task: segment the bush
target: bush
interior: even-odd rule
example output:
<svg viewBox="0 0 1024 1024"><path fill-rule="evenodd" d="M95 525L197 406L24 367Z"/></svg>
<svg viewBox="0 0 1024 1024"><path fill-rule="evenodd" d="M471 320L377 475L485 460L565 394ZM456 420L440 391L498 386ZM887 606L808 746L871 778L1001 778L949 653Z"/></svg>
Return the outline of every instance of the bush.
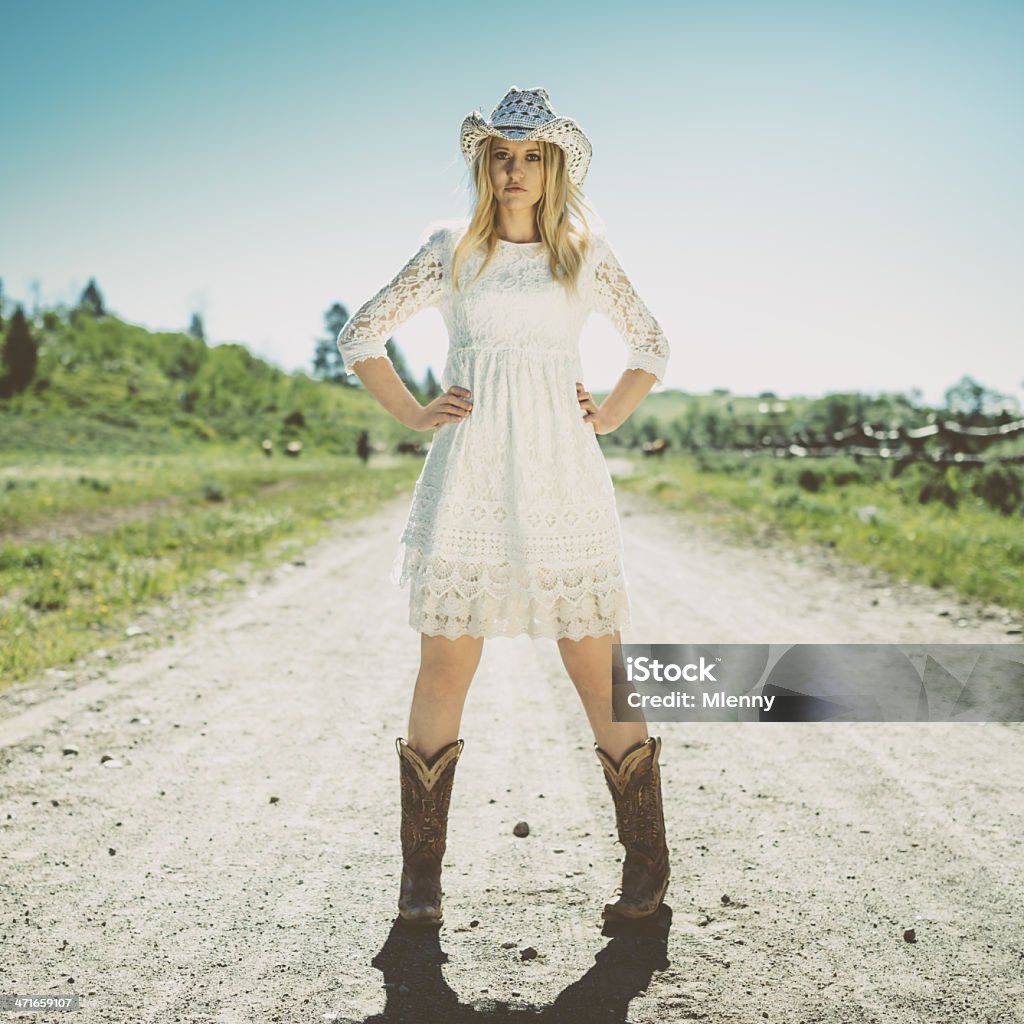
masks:
<svg viewBox="0 0 1024 1024"><path fill-rule="evenodd" d="M958 481L954 467L948 467L945 471L934 469L930 478L925 479L918 492L918 503L925 504L934 501L940 501L952 509L957 509L959 501Z"/></svg>
<svg viewBox="0 0 1024 1024"><path fill-rule="evenodd" d="M984 467L973 482L972 492L979 497L988 505L1006 515L1012 514L1021 504L1024 493L1020 472L1008 466L993 465Z"/></svg>
<svg viewBox="0 0 1024 1024"><path fill-rule="evenodd" d="M817 470L807 467L802 470L797 479L798 485L804 490L811 492L815 492L819 491L824 479L823 475Z"/></svg>

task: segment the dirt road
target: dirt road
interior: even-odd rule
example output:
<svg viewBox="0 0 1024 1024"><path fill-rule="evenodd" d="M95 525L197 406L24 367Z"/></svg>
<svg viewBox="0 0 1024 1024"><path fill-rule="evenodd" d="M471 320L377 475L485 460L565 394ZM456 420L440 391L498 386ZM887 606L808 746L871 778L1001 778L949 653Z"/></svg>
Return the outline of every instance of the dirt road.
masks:
<svg viewBox="0 0 1024 1024"><path fill-rule="evenodd" d="M545 1021L554 1022L1013 1022L1024 1021L1022 726L992 724L661 724L666 811L674 873L662 922L645 934L602 937L599 912L618 881L613 812L587 726L552 641L489 640L467 705L446 860L447 923L439 935L414 937L393 926L400 859L396 736L404 733L419 644L406 623L406 595L386 579L408 498L373 518L342 526L293 563L253 579L249 588L210 607L201 623L159 650L26 684L0 695L0 994L80 994L82 1009L61 1019L87 1022ZM634 617L625 642L1019 642L1019 618L846 569L828 555L740 548L619 492ZM531 825L528 838L512 835L520 819Z"/></svg>

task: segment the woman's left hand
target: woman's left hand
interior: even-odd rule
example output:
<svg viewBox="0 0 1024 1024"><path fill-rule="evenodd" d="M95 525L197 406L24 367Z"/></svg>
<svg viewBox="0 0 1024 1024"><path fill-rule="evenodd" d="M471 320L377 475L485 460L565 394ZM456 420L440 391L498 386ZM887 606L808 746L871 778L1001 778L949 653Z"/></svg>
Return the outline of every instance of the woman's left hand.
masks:
<svg viewBox="0 0 1024 1024"><path fill-rule="evenodd" d="M587 413L583 417L584 423L591 425L596 434L608 434L615 428L606 423L602 418L601 411L581 382L576 382L577 396L580 407Z"/></svg>

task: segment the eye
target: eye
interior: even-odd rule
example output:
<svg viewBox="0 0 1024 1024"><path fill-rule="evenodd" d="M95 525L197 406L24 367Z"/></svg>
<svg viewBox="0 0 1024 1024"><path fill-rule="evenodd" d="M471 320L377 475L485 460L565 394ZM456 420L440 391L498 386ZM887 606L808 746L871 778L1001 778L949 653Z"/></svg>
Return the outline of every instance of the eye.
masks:
<svg viewBox="0 0 1024 1024"><path fill-rule="evenodd" d="M528 159L538 161L541 159L540 154L536 153L528 153Z"/></svg>

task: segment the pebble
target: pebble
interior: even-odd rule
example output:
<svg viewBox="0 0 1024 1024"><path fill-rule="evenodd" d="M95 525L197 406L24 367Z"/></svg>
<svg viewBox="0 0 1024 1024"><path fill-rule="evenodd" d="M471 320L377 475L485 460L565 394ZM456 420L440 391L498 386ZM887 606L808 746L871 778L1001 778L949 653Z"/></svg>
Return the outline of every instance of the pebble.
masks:
<svg viewBox="0 0 1024 1024"><path fill-rule="evenodd" d="M525 961L531 960L537 958L538 954L537 950L533 947L526 947L520 951L521 959Z"/></svg>
<svg viewBox="0 0 1024 1024"><path fill-rule="evenodd" d="M64 746L62 752L65 755L76 755L79 753L79 749L76 745L69 744Z"/></svg>
<svg viewBox="0 0 1024 1024"><path fill-rule="evenodd" d="M917 941L915 928L909 928L904 931L903 936L904 940L909 943L913 943Z"/></svg>
<svg viewBox="0 0 1024 1024"><path fill-rule="evenodd" d="M529 835L530 827L526 821L518 821L513 829L514 835L521 838Z"/></svg>

